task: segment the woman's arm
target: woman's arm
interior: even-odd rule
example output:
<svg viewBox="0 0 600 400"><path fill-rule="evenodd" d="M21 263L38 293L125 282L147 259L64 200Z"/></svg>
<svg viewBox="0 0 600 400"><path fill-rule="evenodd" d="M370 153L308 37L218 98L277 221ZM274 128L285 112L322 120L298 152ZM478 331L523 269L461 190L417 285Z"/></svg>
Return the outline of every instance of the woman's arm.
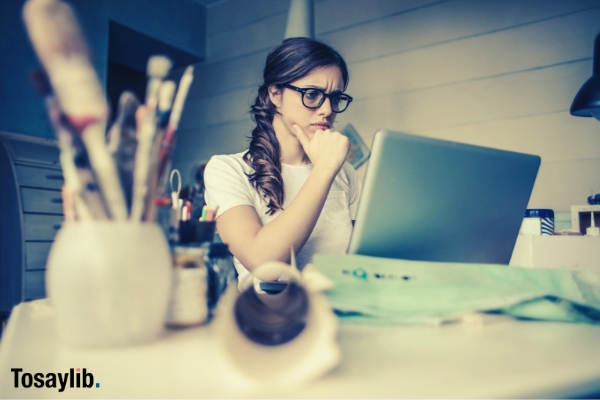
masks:
<svg viewBox="0 0 600 400"><path fill-rule="evenodd" d="M221 215L216 222L218 231L223 241L227 243L231 251L249 271L268 261L278 260L288 262L292 245L296 253L300 250L310 235L316 223L330 188L333 178L328 174L313 170L296 197L287 208L269 223L263 226L259 217L253 207L245 205L234 207Z"/></svg>
<svg viewBox="0 0 600 400"><path fill-rule="evenodd" d="M313 170L295 198L275 219L263 226L259 217L253 207L246 205L237 206L230 209L217 218L217 229L223 241L227 243L231 251L247 269L252 270L265 262L277 260L288 262L292 245L296 253L300 250L312 232L325 202L331 185L345 158L349 145L348 139L340 133L331 131L317 131L311 141L300 129L296 134L313 164Z"/></svg>

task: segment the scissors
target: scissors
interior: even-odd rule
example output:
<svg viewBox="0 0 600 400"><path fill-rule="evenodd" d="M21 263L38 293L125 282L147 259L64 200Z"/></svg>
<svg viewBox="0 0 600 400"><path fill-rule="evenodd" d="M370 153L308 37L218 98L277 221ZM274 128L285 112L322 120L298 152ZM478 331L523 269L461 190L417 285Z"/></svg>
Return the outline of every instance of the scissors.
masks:
<svg viewBox="0 0 600 400"><path fill-rule="evenodd" d="M183 204L183 199L178 198L181 191L182 181L180 171L177 169L173 169L170 173L169 181L170 181L171 194L172 208L176 209L180 209Z"/></svg>

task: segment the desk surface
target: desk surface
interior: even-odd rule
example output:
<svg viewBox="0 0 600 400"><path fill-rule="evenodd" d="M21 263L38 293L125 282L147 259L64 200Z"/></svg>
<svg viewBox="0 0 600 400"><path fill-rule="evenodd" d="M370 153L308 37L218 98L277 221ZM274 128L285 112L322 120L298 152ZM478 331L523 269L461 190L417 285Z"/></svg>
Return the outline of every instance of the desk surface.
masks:
<svg viewBox="0 0 600 400"><path fill-rule="evenodd" d="M169 397L293 397L297 398L460 397L569 397L600 392L600 326L518 321L503 317L491 317L482 324L457 323L440 326L367 326L344 324L340 325L338 341L343 355L341 364L324 377L300 387L283 390L251 386L230 367L221 355L213 324L186 330L166 332L162 338L150 344L131 347L96 350L78 350L58 345L53 329L53 312L47 300L19 304L13 311L0 346L0 397ZM63 372L80 367L92 371L100 389L67 389L63 394L54 389L14 389L11 368L19 368L31 372Z"/></svg>

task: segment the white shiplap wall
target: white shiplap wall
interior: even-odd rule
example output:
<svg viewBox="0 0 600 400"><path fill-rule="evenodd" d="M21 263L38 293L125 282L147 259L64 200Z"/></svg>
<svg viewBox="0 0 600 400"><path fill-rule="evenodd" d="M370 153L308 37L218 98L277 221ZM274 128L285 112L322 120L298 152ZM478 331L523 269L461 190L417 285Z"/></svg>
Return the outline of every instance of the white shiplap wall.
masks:
<svg viewBox="0 0 600 400"><path fill-rule="evenodd" d="M600 124L592 119L571 117L568 112L571 101L582 83L591 75L593 41L600 28L600 0L443 0L315 0L315 23L317 38L333 46L346 58L352 76L348 91L356 98L349 110L338 117L338 128L351 121L368 144L377 128L386 128L481 145L538 154L543 161L529 206L568 210L571 204L583 204L587 195L600 189ZM225 0L207 8L207 59L196 66L196 77L182 120L175 161L188 177L195 162L208 159L212 154L241 151L245 148L252 124L247 111L255 96L267 52L282 41L289 3L285 0Z"/></svg>

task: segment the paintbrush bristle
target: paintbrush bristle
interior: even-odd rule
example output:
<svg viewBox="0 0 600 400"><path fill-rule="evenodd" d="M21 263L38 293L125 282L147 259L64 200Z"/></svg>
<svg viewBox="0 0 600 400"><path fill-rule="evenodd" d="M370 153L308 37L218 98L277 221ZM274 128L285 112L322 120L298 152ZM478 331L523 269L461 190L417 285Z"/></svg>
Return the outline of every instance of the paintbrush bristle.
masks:
<svg viewBox="0 0 600 400"><path fill-rule="evenodd" d="M156 55L149 58L147 65L147 76L154 78L162 79L167 76L171 68L172 64L171 60L168 57L160 55Z"/></svg>
<svg viewBox="0 0 600 400"><path fill-rule="evenodd" d="M119 112L126 114L134 114L140 104L140 103L135 94L129 91L124 91L119 98Z"/></svg>
<svg viewBox="0 0 600 400"><path fill-rule="evenodd" d="M60 0L28 0L23 7L23 17L29 36L39 58L46 67L59 57L72 57L76 55L89 56L89 51L74 12L70 5Z"/></svg>

